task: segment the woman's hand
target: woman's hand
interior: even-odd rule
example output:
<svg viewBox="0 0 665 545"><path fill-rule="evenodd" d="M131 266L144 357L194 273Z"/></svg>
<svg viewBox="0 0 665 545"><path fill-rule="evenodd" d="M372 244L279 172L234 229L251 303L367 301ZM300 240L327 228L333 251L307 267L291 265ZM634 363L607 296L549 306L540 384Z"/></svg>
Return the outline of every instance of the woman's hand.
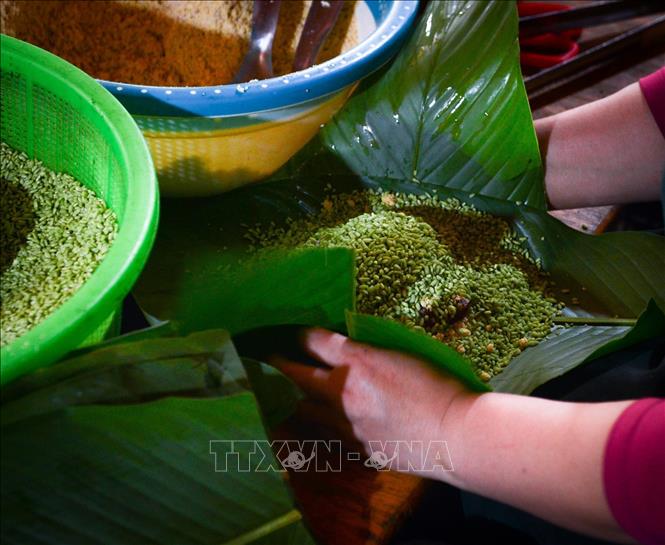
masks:
<svg viewBox="0 0 665 545"><path fill-rule="evenodd" d="M565 527L607 539L626 541L627 537L611 515L604 495L602 477L604 448L613 423L630 402L584 404L561 402L516 395L495 393L475 394L420 360L400 353L374 348L350 340L345 336L320 329L306 330L302 340L305 352L324 366L300 363L277 356L268 359L297 383L309 396L301 405L300 415L361 443L370 455L387 442L398 442L397 451L383 451L393 461L389 468L418 473L509 504ZM439 456L443 469L423 466L422 452L406 447L415 441L426 445L445 442L444 460Z"/></svg>
<svg viewBox="0 0 665 545"><path fill-rule="evenodd" d="M320 367L287 360L277 356L269 361L296 382L308 394L308 399L301 404L300 414L332 430L341 436L357 441L371 454L370 441L394 442L400 452L385 452L390 457L397 454L392 469L419 471L422 461L422 451L405 448L412 442L420 442L426 448L431 441L446 442L446 418L452 414L451 406L474 396L457 381L444 375L420 360L400 353L375 348L355 342L342 335L321 329L305 330L302 341L305 352L324 365Z"/></svg>

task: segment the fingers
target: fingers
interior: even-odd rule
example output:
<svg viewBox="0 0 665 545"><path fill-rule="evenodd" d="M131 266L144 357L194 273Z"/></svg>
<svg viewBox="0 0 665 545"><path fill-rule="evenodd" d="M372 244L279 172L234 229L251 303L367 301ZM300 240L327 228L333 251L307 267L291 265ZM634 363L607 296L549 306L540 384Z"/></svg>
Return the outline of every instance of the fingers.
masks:
<svg viewBox="0 0 665 545"><path fill-rule="evenodd" d="M322 368L295 363L280 356L275 355L268 358L268 362L285 374L291 379L312 398L326 402L337 402L335 393L330 389L330 371Z"/></svg>
<svg viewBox="0 0 665 545"><path fill-rule="evenodd" d="M307 354L330 366L335 367L346 365L351 365L355 359L356 345L346 336L320 328L305 329L301 336L301 341L303 348Z"/></svg>

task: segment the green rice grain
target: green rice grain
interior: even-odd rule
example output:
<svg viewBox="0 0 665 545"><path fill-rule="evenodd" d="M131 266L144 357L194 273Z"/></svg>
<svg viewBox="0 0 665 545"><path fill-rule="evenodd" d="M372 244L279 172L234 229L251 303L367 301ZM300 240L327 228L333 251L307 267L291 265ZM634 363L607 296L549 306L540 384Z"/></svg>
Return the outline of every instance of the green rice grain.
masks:
<svg viewBox="0 0 665 545"><path fill-rule="evenodd" d="M26 155L11 148L3 142L1 146L0 165L1 178L0 195L0 217L2 257L0 264L0 345L4 346L12 342L45 319L77 291L89 277L106 254L116 235L117 229L116 215L95 194L69 175L53 173L39 161L29 159Z"/></svg>
<svg viewBox="0 0 665 545"><path fill-rule="evenodd" d="M553 318L562 306L551 297L548 278L525 249L523 242L504 219L484 213L455 199L442 200L431 196L401 195L366 191L327 197L318 215L287 222L287 227L255 226L245 234L255 249L323 247L343 247L356 250L357 311L392 319L429 334L452 347L471 361L479 378L486 380L501 372L512 358L544 338L551 331Z"/></svg>

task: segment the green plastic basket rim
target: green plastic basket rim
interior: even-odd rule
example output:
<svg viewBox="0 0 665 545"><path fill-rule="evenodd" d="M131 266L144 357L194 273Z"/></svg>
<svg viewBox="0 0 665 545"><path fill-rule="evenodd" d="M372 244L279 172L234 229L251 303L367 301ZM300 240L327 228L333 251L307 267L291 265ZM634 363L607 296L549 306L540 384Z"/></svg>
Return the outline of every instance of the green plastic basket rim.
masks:
<svg viewBox="0 0 665 545"><path fill-rule="evenodd" d="M29 76L31 69L48 72L51 84L45 88L65 86L93 105L104 121L116 148L120 153L118 164L127 170L130 180L122 222L115 239L106 256L82 287L47 318L22 336L0 349L0 383L4 384L35 369L53 363L82 343L121 303L138 277L146 262L156 234L159 206L157 179L148 147L138 127L130 115L115 98L90 76L61 58L30 44L2 35L0 39L0 67L4 70Z"/></svg>

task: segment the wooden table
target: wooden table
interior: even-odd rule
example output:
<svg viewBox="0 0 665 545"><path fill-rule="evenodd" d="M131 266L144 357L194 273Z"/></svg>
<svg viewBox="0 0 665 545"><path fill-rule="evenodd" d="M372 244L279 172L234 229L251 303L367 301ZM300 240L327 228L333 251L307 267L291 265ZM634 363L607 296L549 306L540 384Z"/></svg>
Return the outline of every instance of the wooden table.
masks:
<svg viewBox="0 0 665 545"><path fill-rule="evenodd" d="M427 481L411 475L389 472L380 472L364 467L361 461L344 460L341 473L290 472L289 477L305 519L318 543L325 545L375 545L387 543L401 523L418 504L426 489ZM665 65L665 47L655 51L642 51L617 59L616 63L575 82L539 96L531 102L534 118L539 118L569 109L606 96ZM602 232L616 213L616 207L591 208L551 212L551 214L575 229L592 233ZM606 35L613 35L639 22L639 20L584 30L580 43L582 47ZM302 429L297 423L292 422L279 433L280 438L321 438L315 431Z"/></svg>

